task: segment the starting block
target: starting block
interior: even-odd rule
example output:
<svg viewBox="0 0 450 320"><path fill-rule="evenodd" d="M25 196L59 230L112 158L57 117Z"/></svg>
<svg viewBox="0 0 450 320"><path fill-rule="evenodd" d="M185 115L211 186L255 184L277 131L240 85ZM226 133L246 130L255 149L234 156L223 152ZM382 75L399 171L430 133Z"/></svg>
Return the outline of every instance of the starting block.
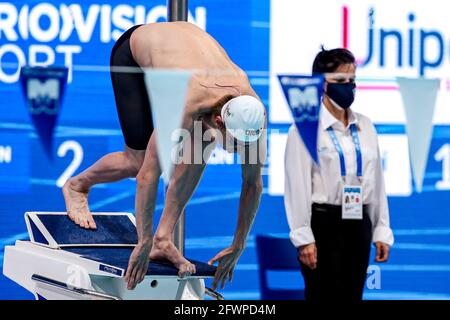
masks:
<svg viewBox="0 0 450 320"><path fill-rule="evenodd" d="M87 230L76 225L70 220L65 212L26 212L25 218L30 240L28 241L17 240L14 246L5 246L3 274L34 294L36 299L43 300L90 299L88 300L155 299L183 300L192 299L196 300L203 299L207 295L219 300L224 299L221 295L205 287L205 279L214 277L216 267L201 262L190 260L196 267L197 274L179 279L177 270L172 264L151 261L145 279L132 290L127 290L124 278L130 255L137 242L137 235L134 216L129 213L93 213L97 226L97 230Z"/></svg>

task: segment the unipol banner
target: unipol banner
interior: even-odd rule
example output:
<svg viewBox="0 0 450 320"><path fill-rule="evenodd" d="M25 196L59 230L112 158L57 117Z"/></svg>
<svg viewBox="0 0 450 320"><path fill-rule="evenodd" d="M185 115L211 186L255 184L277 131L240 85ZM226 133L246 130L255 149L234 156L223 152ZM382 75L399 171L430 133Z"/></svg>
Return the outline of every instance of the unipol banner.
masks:
<svg viewBox="0 0 450 320"><path fill-rule="evenodd" d="M157 69L149 69L145 71L145 79L147 90L149 95L154 127L156 131L158 154L160 164L165 184L168 185L177 155L176 154L176 145L179 141L180 134L177 133L181 126L183 114L188 88L189 81L191 77L191 73L187 71L177 71Z"/></svg>
<svg viewBox="0 0 450 320"><path fill-rule="evenodd" d="M406 118L406 130L408 138L410 156L414 179L417 192L421 192L424 178L433 130L433 119L438 90L440 84L440 80L419 78L420 79L398 78L397 80L399 84L401 94L403 101Z"/></svg>
<svg viewBox="0 0 450 320"><path fill-rule="evenodd" d="M318 164L317 145L317 139L319 119L320 109L323 91L323 86L324 80L322 76L281 75L278 76L284 94L291 111L294 120L299 133L313 160Z"/></svg>
<svg viewBox="0 0 450 320"><path fill-rule="evenodd" d="M42 145L48 157L52 159L53 149L53 140L55 127L57 123L58 117L61 111L63 97L67 81L68 71L67 67L32 67L26 66L21 69L21 82L26 100L27 108Z"/></svg>

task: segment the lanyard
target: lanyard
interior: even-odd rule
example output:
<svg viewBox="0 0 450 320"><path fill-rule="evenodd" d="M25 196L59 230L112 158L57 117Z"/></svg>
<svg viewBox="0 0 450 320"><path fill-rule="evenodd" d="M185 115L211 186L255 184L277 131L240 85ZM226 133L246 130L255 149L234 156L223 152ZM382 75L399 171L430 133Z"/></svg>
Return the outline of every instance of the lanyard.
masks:
<svg viewBox="0 0 450 320"><path fill-rule="evenodd" d="M355 146L357 163L357 176L362 178L362 159L360 143L357 131L356 125L352 124L350 127L351 132ZM335 133L331 126L327 130L332 140L339 155L341 171L341 176L346 178L346 171L344 154L341 146L339 143Z"/></svg>

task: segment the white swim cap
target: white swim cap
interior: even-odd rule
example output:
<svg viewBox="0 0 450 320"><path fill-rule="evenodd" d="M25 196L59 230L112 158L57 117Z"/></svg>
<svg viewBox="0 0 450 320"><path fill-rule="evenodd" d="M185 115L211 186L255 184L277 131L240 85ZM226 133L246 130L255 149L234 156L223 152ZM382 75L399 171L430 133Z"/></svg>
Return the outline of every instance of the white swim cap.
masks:
<svg viewBox="0 0 450 320"><path fill-rule="evenodd" d="M259 100L252 96L246 95L242 95L229 100L223 107L221 111L221 115L227 131L237 140L244 143L249 143L258 140L262 133L265 121L265 109L263 105Z"/></svg>

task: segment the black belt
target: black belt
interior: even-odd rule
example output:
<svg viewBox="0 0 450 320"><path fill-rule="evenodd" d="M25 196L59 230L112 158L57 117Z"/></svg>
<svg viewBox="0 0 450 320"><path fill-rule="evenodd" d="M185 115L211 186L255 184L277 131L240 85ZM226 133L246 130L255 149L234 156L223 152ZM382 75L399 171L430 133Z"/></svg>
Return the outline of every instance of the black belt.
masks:
<svg viewBox="0 0 450 320"><path fill-rule="evenodd" d="M317 203L313 203L312 206L312 213L316 213L318 214L322 213L335 214L341 216L342 212L342 207L341 205L337 205L327 204L326 203L322 204ZM368 214L369 205L363 205L363 214Z"/></svg>

